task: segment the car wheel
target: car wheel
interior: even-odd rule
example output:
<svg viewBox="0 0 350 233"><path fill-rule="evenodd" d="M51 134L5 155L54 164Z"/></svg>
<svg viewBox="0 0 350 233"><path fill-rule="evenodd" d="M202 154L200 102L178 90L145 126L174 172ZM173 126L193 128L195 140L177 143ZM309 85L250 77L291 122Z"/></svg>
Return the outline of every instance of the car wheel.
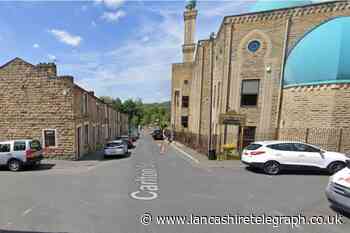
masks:
<svg viewBox="0 0 350 233"><path fill-rule="evenodd" d="M335 162L331 163L328 167L328 172L331 174L333 174L343 169L346 165L345 163L341 162Z"/></svg>
<svg viewBox="0 0 350 233"><path fill-rule="evenodd" d="M278 162L274 161L269 161L265 163L263 168L265 173L269 174L270 175L277 175L280 171L280 164Z"/></svg>
<svg viewBox="0 0 350 233"><path fill-rule="evenodd" d="M9 170L14 172L19 171L21 170L22 166L22 165L21 161L17 160L18 159L13 159L9 161L8 164L8 168Z"/></svg>

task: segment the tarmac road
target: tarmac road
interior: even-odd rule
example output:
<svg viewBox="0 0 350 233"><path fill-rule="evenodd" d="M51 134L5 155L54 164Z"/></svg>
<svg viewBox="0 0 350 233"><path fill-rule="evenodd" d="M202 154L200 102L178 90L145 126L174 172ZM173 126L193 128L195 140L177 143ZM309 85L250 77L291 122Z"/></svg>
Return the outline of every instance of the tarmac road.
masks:
<svg viewBox="0 0 350 233"><path fill-rule="evenodd" d="M145 135L138 142L130 157L109 160L75 163L75 166L57 167L44 166L44 169L14 173L4 170L0 170L0 228L0 232L31 232L104 233L210 233L232 232L245 233L295 232L312 233L348 233L350 229L350 218L343 217L343 225L300 225L292 227L285 224L275 227L271 225L253 224L203 224L210 216L249 215L291 216L300 213L306 216L335 216L336 212L331 209L324 193L328 180L328 175L315 173L290 173L277 176L269 176L247 170L238 161L236 166L229 168L209 168L199 165L194 166L190 159L170 145L164 154L160 153L159 142L154 142L149 135ZM192 224L157 224L157 216L181 216L192 217ZM145 224L140 223L141 217ZM198 222L201 217L202 224Z"/></svg>

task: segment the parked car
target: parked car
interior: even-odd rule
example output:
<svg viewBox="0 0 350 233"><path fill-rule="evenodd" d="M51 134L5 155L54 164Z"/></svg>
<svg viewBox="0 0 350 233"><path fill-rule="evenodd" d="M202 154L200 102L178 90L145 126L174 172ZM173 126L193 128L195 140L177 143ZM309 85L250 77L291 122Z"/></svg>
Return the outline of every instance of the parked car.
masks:
<svg viewBox="0 0 350 233"><path fill-rule="evenodd" d="M4 165L8 167L9 170L13 171L17 171L21 170L24 166L35 165L39 165L43 157L43 153L41 145L38 140L25 139L21 140L16 140L6 141L0 142L0 165Z"/></svg>
<svg viewBox="0 0 350 233"><path fill-rule="evenodd" d="M121 140L127 145L128 149L131 149L135 147L131 138L127 135L123 135L119 137L117 137L117 140Z"/></svg>
<svg viewBox="0 0 350 233"><path fill-rule="evenodd" d="M328 185L326 191L326 195L328 199L332 204L334 206L338 209L339 209L350 214L350 163L349 161L347 167L336 173L332 176L330 177Z"/></svg>
<svg viewBox="0 0 350 233"><path fill-rule="evenodd" d="M115 140L107 143L104 148L104 157L109 157L119 155L127 155L128 151L128 147L127 146L122 140Z"/></svg>
<svg viewBox="0 0 350 233"><path fill-rule="evenodd" d="M131 132L129 137L131 138L132 142L134 142L138 140L139 138L139 133L136 131L132 131L134 132Z"/></svg>
<svg viewBox="0 0 350 233"><path fill-rule="evenodd" d="M249 166L263 169L266 174L275 175L284 169L309 169L314 168L323 170L327 170L331 174L332 174L342 169L346 166L346 163L350 158L344 154L336 152L325 151L316 146L300 142L286 141L262 141L258 142L255 142L246 147L243 151L241 161Z"/></svg>
<svg viewBox="0 0 350 233"><path fill-rule="evenodd" d="M163 134L162 130L158 129L156 130L154 130L151 135L152 135L153 139L156 140L163 140Z"/></svg>

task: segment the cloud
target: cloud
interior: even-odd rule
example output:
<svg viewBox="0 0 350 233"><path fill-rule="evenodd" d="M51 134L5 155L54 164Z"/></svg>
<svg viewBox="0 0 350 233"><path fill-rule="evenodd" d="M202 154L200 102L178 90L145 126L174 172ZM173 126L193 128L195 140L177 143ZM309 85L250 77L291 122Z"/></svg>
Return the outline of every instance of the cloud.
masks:
<svg viewBox="0 0 350 233"><path fill-rule="evenodd" d="M34 45L33 43L33 48L39 48L41 46L39 44L35 43Z"/></svg>
<svg viewBox="0 0 350 233"><path fill-rule="evenodd" d="M108 22L117 22L122 18L126 16L126 13L124 11L120 10L119 11L113 12L104 12L102 16L100 17L103 19L107 21Z"/></svg>
<svg viewBox="0 0 350 233"><path fill-rule="evenodd" d="M57 60L55 55L49 54L47 56L49 60L55 62Z"/></svg>
<svg viewBox="0 0 350 233"><path fill-rule="evenodd" d="M72 35L64 30L52 29L48 31L53 35L60 41L68 45L75 47L79 46L80 42L81 44L82 39L80 36Z"/></svg>
<svg viewBox="0 0 350 233"><path fill-rule="evenodd" d="M112 9L116 9L120 7L120 6L124 4L125 0L95 0L95 3L98 4L104 4L107 8Z"/></svg>
<svg viewBox="0 0 350 233"><path fill-rule="evenodd" d="M97 25L97 23L93 20L91 23L92 28L93 27L96 27Z"/></svg>

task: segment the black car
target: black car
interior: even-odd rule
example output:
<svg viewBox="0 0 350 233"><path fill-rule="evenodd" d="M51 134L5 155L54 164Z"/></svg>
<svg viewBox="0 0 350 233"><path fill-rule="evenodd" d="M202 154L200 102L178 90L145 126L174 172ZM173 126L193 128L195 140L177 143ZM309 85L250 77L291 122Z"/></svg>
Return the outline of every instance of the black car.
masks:
<svg viewBox="0 0 350 233"><path fill-rule="evenodd" d="M152 135L153 139L156 140L163 140L163 132L160 130L154 130L151 135Z"/></svg>

